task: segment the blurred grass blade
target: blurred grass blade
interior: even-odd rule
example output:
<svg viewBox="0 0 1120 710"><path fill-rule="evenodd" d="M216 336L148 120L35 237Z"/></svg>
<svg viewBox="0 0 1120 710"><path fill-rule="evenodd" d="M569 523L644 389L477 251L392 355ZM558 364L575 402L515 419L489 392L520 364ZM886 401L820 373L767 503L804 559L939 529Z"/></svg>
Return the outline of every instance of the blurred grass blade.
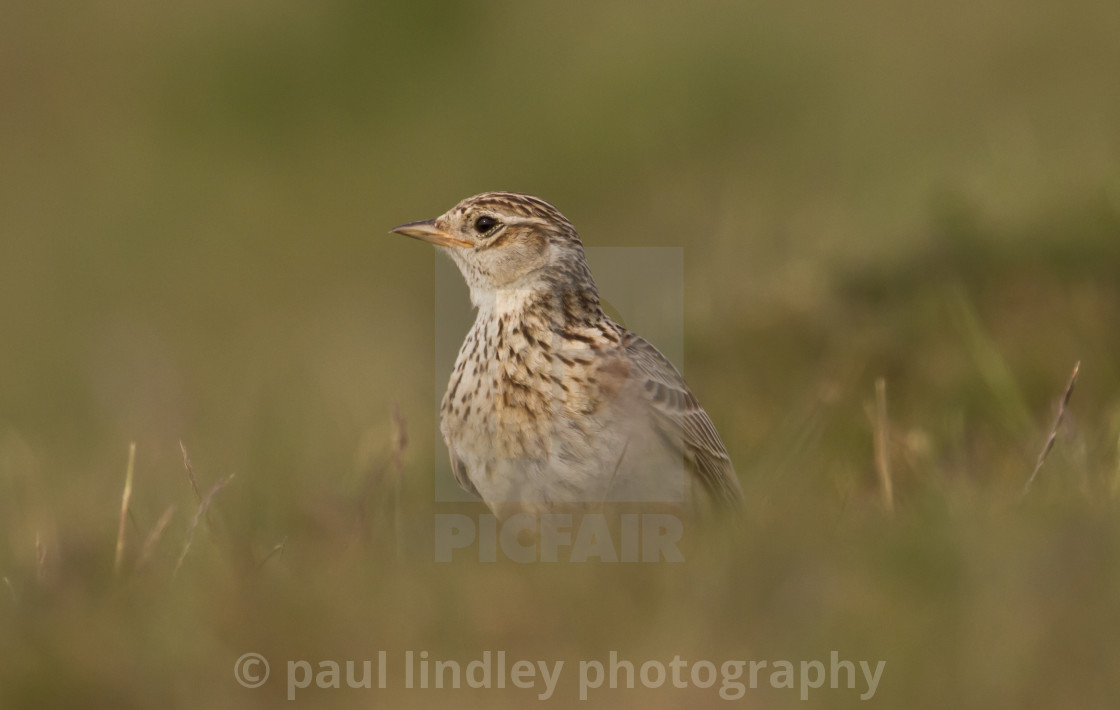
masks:
<svg viewBox="0 0 1120 710"><path fill-rule="evenodd" d="M975 308L962 287L956 287L949 304L953 321L964 340L965 345L976 365L984 382L994 395L1008 426L1014 431L1025 434L1033 429L1033 422L1024 397L1006 360L984 327Z"/></svg>
<svg viewBox="0 0 1120 710"><path fill-rule="evenodd" d="M1112 492L1113 498L1120 496L1120 435L1118 435L1116 445L1116 460L1113 480L1112 485Z"/></svg>
<svg viewBox="0 0 1120 710"><path fill-rule="evenodd" d="M210 490L202 500L190 524L188 529L184 546L173 570L172 575L176 576L183 563L192 544L194 535L200 521L208 510L216 494L223 488L233 479L235 474L231 474L215 483Z"/></svg>
<svg viewBox="0 0 1120 710"><path fill-rule="evenodd" d="M1039 455L1035 466L1024 487L1021 495L1025 497L1053 447L1072 395L1078 376L1080 365L1080 360L1075 365L1063 395L1060 401L1055 419L1045 443Z"/></svg>
<svg viewBox="0 0 1120 710"><path fill-rule="evenodd" d="M119 574L123 558L125 539L126 523L128 516L133 480L136 448L135 442L130 442L129 455L126 473L126 479L122 499L114 563L114 575Z"/></svg>
<svg viewBox="0 0 1120 710"><path fill-rule="evenodd" d="M404 523L402 507L403 467L403 456L408 444L407 422L400 408L399 402L394 402L391 412L393 424L392 459L394 472L393 493L393 524L396 555L398 559L404 558Z"/></svg>
<svg viewBox="0 0 1120 710"><path fill-rule="evenodd" d="M892 481L889 464L889 422L887 409L886 388L886 380L881 377L876 379L875 386L875 411L873 433L876 468L879 479L883 504L888 513L893 513L894 509Z"/></svg>
<svg viewBox="0 0 1120 710"><path fill-rule="evenodd" d="M201 503L202 497L188 452L181 438L179 444L183 459L185 469L191 486L197 500Z"/></svg>
<svg viewBox="0 0 1120 710"><path fill-rule="evenodd" d="M147 537L140 553L133 571L134 574L139 572L148 562L155 548L169 524L172 517L175 511L175 506L170 504Z"/></svg>

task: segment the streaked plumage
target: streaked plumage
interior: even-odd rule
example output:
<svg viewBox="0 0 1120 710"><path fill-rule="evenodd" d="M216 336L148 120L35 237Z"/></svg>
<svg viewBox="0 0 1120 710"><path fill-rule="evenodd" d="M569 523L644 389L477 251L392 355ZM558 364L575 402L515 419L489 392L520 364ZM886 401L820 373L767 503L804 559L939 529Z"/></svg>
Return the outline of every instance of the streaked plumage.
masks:
<svg viewBox="0 0 1120 710"><path fill-rule="evenodd" d="M741 496L738 480L716 428L672 364L651 344L617 324L604 313L575 228L559 211L539 198L513 193L491 192L466 199L437 219L403 225L392 231L435 243L455 260L467 283L478 315L461 348L441 408L441 430L451 456L452 469L460 486L479 495L500 518L519 512L547 512L575 507L584 509L631 503L694 508L707 502L738 507Z"/></svg>

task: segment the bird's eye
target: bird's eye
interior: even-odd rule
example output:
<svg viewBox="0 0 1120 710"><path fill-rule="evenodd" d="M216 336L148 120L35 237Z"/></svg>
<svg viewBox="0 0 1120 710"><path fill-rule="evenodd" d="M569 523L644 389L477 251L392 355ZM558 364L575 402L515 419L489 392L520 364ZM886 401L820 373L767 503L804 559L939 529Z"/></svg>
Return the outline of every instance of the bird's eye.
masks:
<svg viewBox="0 0 1120 710"><path fill-rule="evenodd" d="M489 216L481 216L476 221L474 226L477 232L481 235L488 233L498 225L498 220Z"/></svg>

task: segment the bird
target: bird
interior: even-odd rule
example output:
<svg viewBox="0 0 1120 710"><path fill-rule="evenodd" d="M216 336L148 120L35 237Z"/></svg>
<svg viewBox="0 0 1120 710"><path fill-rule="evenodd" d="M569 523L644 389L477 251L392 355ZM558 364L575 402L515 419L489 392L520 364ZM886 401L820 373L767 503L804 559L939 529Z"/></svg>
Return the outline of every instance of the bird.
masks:
<svg viewBox="0 0 1120 710"><path fill-rule="evenodd" d="M389 231L432 244L452 258L467 284L477 316L461 346L440 408L440 430L450 455L452 474L463 489L479 497L498 519L517 514L655 507L705 517L713 510L741 508L742 488L717 429L671 362L649 342L616 322L604 311L577 229L556 207L538 197L514 192L486 192L463 200L437 218L403 224Z"/></svg>

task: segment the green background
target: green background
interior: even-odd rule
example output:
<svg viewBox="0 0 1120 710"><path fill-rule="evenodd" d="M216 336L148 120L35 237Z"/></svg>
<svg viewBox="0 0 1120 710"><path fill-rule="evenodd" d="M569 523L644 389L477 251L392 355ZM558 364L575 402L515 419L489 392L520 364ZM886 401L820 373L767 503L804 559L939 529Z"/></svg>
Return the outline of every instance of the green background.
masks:
<svg viewBox="0 0 1120 710"><path fill-rule="evenodd" d="M261 1L16 3L0 8L0 578L0 706L272 707L284 701L283 660L397 657L409 648L468 662L486 648L529 659L603 659L612 648L632 659L827 659L829 655L888 662L873 703L881 707L1111 707L1120 695L1120 362L1120 7L1112 2L464 2ZM593 246L684 247L685 375L724 436L748 497L746 529L702 541L682 566L432 564L432 468L446 454L434 434L433 255L426 245L385 234L394 224L438 215L463 197L493 188L535 193L559 206ZM302 706L521 707L535 701L532 692L390 690L304 692ZM886 380L895 514L885 512L877 488L870 409L878 377ZM586 705L662 707L721 704L713 689L603 693ZM746 695L750 707L864 707L853 690L817 690L804 705L795 691L759 689ZM1081 375L1054 449L1027 499L1019 501L1075 361ZM135 478L122 569L114 575L114 551L129 444L136 442ZM257 691L235 685L232 661L249 650L271 658L274 678ZM234 473L189 537L198 502L184 471L180 439L190 451L201 492Z"/></svg>

